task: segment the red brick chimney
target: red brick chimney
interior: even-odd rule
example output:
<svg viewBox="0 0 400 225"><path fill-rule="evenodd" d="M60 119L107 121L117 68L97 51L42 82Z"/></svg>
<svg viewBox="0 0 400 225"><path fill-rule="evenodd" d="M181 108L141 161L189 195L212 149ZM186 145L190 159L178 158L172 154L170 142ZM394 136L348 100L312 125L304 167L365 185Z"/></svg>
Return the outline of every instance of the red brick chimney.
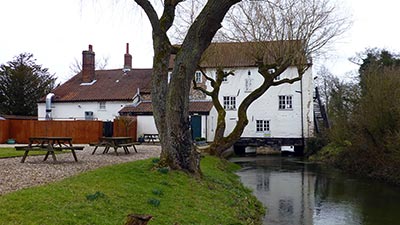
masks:
<svg viewBox="0 0 400 225"><path fill-rule="evenodd" d="M89 45L89 50L86 50L82 52L82 82L84 83L88 83L92 82L95 78L95 54L93 51L92 45Z"/></svg>
<svg viewBox="0 0 400 225"><path fill-rule="evenodd" d="M129 54L129 43L126 43L126 52L124 56L124 69L126 70L130 70L132 67L132 55Z"/></svg>

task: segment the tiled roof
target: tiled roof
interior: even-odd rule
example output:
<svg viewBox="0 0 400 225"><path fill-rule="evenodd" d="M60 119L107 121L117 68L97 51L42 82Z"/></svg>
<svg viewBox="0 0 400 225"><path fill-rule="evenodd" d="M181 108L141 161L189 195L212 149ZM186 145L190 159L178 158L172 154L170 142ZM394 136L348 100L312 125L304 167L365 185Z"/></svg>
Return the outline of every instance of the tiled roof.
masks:
<svg viewBox="0 0 400 225"><path fill-rule="evenodd" d="M211 43L204 53L200 62L200 66L203 68L214 68L221 67L225 68L248 67L256 66L256 58L261 58L266 61L275 62L275 58L281 57L281 54L287 54L288 52L300 47L300 41L285 41L281 42L273 41L268 42L229 42ZM175 55L172 55L169 64L169 68L172 69L174 65Z"/></svg>
<svg viewBox="0 0 400 225"><path fill-rule="evenodd" d="M133 69L125 73L120 69L113 70L99 70L95 71L95 76L96 82L90 85L82 85L82 78L81 72L54 90L52 91L55 95L54 102L65 102L88 101L129 101L135 96L138 90L148 92L150 85L152 69Z"/></svg>
<svg viewBox="0 0 400 225"><path fill-rule="evenodd" d="M142 102L135 106L131 105L125 107L118 112L124 114L126 113L136 114L152 114L153 111L152 106L152 102ZM208 114L213 106L212 102L210 101L191 101L189 104L189 112L192 113L203 113Z"/></svg>

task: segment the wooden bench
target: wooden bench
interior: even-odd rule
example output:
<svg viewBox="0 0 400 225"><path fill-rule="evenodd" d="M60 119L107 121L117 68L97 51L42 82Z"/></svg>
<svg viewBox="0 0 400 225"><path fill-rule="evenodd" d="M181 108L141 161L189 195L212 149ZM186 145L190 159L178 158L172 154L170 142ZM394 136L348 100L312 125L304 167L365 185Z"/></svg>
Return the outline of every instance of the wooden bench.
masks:
<svg viewBox="0 0 400 225"><path fill-rule="evenodd" d="M26 145L22 146L15 146L14 148L18 151L25 151L30 150L35 151L33 150L42 151L47 151L47 146L33 146Z"/></svg>
<svg viewBox="0 0 400 225"><path fill-rule="evenodd" d="M53 147L52 149L55 151L71 150L83 150L84 148L84 146L69 146L71 147L67 146L69 147L65 146L67 147ZM46 150L49 151L51 150Z"/></svg>
<svg viewBox="0 0 400 225"><path fill-rule="evenodd" d="M154 145L156 141L159 140L159 135L157 134L143 134L144 141L148 143L152 142Z"/></svg>
<svg viewBox="0 0 400 225"><path fill-rule="evenodd" d="M129 154L130 153L128 147L133 147L133 148L137 154L137 152L138 152L135 146L136 145L141 143L138 142L135 142L131 143L127 143L119 144L120 147L124 147L123 148L125 152L125 153Z"/></svg>

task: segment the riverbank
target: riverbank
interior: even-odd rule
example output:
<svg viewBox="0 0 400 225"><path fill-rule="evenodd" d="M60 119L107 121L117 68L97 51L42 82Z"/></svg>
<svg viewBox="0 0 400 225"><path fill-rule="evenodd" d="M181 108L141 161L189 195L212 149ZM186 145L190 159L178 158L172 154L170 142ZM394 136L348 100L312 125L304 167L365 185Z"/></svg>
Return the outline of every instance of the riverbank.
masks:
<svg viewBox="0 0 400 225"><path fill-rule="evenodd" d="M331 143L324 147L309 158L310 161L315 162L322 163L332 167L337 168L347 173L372 179L398 186L400 186L400 165L400 161L395 154L390 154L387 152L367 151L350 147L336 146Z"/></svg>
<svg viewBox="0 0 400 225"><path fill-rule="evenodd" d="M233 172L239 166L211 157L204 157L201 163L204 179L196 179L178 171L170 171L165 168L155 168L157 160L144 160L105 167L92 171L87 172L53 183L42 186L28 188L0 196L0 224L124 224L127 214L151 214L153 218L149 224L259 224L264 209L248 189L241 184L237 176Z"/></svg>

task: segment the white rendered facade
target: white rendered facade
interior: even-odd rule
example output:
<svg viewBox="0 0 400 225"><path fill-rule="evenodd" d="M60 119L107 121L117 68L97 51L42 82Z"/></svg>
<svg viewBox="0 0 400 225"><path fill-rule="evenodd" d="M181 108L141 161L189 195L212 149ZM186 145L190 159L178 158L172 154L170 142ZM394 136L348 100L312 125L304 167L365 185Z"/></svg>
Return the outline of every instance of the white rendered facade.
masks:
<svg viewBox="0 0 400 225"><path fill-rule="evenodd" d="M272 87L258 99L249 106L247 113L249 122L241 137L258 138L266 137L277 138L307 138L313 136L313 94L312 73L310 68L303 76L302 81L298 81L292 84L283 84L278 86ZM230 76L223 83L220 90L219 99L222 104L227 106L226 113L226 130L225 135L229 134L233 129L237 120L237 110L240 104L249 93L261 85L263 78L255 67L247 68L227 68L226 71L234 70L234 76ZM207 140L212 141L214 137L215 127L217 116L217 112L213 108L208 118L208 125ZM290 67L284 73L280 75L280 79L288 78L290 79L298 76L296 67ZM280 109L280 97L290 101ZM215 76L215 69L208 69L206 73L211 77ZM208 89L211 89L208 83Z"/></svg>
<svg viewBox="0 0 400 225"><path fill-rule="evenodd" d="M96 120L107 121L113 121L116 116L119 116L118 111L122 109L125 105L132 104L132 102L126 101L95 101L91 102L51 102L52 108L51 116L53 120L80 120L91 119L87 116L91 114L91 113L84 113L87 112L92 112L92 117L92 119ZM46 103L38 103L38 120L45 120L46 116Z"/></svg>

